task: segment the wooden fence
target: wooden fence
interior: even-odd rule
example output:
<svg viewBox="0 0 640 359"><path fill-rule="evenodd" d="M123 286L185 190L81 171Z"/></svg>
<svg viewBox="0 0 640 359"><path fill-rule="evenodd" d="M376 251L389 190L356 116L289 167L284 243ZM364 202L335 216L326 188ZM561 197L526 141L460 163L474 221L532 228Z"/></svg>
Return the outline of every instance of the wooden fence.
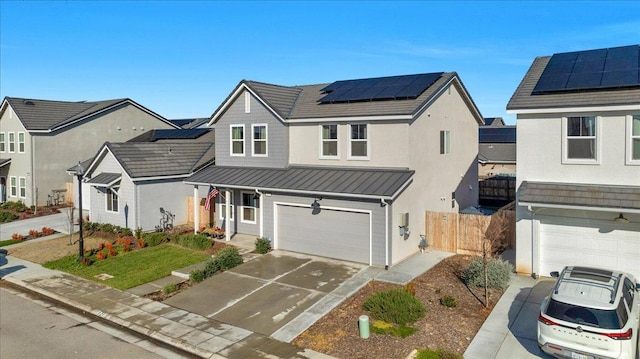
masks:
<svg viewBox="0 0 640 359"><path fill-rule="evenodd" d="M205 210L204 206L204 202L205 198L196 198L199 202L199 223L200 227L212 226L216 226L215 211L214 213L215 204L212 202L211 211ZM194 197L187 197L187 223L193 225L195 220L193 202Z"/></svg>
<svg viewBox="0 0 640 359"><path fill-rule="evenodd" d="M463 254L482 254L482 243L485 238L493 233L501 232L501 241L503 246L507 248L513 248L515 244L515 211L509 210L502 210L491 216L440 212L426 212L425 219L425 231L429 248Z"/></svg>

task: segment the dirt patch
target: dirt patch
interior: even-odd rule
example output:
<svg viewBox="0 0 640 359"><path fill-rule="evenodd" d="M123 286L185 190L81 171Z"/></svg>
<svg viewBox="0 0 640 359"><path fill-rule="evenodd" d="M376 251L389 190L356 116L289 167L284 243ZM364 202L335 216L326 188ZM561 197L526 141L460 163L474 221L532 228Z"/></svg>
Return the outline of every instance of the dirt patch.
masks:
<svg viewBox="0 0 640 359"><path fill-rule="evenodd" d="M372 294L400 286L373 281L317 322L292 342L299 347L312 349L339 358L347 359L368 358L393 359L406 358L413 349L442 349L449 352L463 354L473 338L489 314L503 292L491 290L491 307L485 308L478 298L482 299L484 291L480 288L467 288L457 276L473 257L464 255L456 255L442 261L427 272L413 281L416 296L427 308L425 317L412 325L419 328L418 332L404 339L388 335L371 334L367 340L359 338L358 320L361 315L367 314L362 308L363 304ZM447 295L455 296L457 303L456 308L449 308L440 304L440 299Z"/></svg>
<svg viewBox="0 0 640 359"><path fill-rule="evenodd" d="M72 243L78 239L77 233L71 242L68 235L53 239L49 239L36 242L27 242L21 246L8 249L8 254L28 261L40 264L66 256L78 254L79 250L78 242ZM97 248L99 243L106 240L101 237L88 236L83 238L84 245L85 249Z"/></svg>

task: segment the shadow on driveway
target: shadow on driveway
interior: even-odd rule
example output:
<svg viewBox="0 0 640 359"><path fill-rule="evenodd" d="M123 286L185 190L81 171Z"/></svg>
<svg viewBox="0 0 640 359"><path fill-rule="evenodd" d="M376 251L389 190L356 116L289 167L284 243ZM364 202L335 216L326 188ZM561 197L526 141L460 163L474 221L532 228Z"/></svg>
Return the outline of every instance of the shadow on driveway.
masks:
<svg viewBox="0 0 640 359"><path fill-rule="evenodd" d="M532 287L522 288L516 296L509 309L508 315L509 323L509 331L513 338L509 339L509 335L506 340L513 340L513 352L524 356L536 358L553 358L540 350L537 343L537 325L540 306L542 301L550 292L556 280L541 279Z"/></svg>

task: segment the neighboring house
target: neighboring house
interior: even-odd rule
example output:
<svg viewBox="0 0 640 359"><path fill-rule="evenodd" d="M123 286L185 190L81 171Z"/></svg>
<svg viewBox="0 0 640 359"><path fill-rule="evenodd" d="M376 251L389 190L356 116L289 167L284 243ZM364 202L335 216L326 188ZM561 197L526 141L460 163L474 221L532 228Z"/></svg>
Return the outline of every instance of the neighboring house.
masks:
<svg viewBox="0 0 640 359"><path fill-rule="evenodd" d="M192 192L191 187L183 185L182 181L199 169L213 162L215 156L214 131L210 129L197 129L195 130L153 130L153 137L146 142L134 141L119 143L105 143L98 153L86 168L83 190L83 197L88 196L90 200L89 208L91 221L101 223L109 223L133 229L141 228L145 231L153 230L160 224L161 214L160 208L175 215L174 224L185 224L187 220L187 198Z"/></svg>
<svg viewBox="0 0 640 359"><path fill-rule="evenodd" d="M242 80L213 114L210 123L216 130L216 164L199 171L184 182L194 185L194 197L204 197L212 185L220 192L215 198L218 225L224 226L228 240L232 234L239 233L270 238L275 248L382 266L392 265L418 251L420 236L425 230L425 211L457 212L461 208L477 205L477 155L478 125L482 123L481 115L455 72L340 81L328 84L289 87Z"/></svg>
<svg viewBox="0 0 640 359"><path fill-rule="evenodd" d="M170 119L171 122L179 126L184 129L198 128L202 128L207 127L207 124L209 120L209 118L192 118L190 119Z"/></svg>
<svg viewBox="0 0 640 359"><path fill-rule="evenodd" d="M2 200L23 202L27 205L45 205L53 190L65 191L70 178L65 171L69 164L85 159L88 153L95 153L104 141L125 141L145 131L156 128L175 128L179 127L157 114L129 99L120 99L92 102L70 102L28 99L5 97L0 108L0 183L2 183Z"/></svg>
<svg viewBox="0 0 640 359"><path fill-rule="evenodd" d="M501 127L506 126L506 125L503 118L501 117L495 117L491 118L484 118L484 125L481 126L483 127Z"/></svg>
<svg viewBox="0 0 640 359"><path fill-rule="evenodd" d="M536 58L509 102L506 110L517 115L518 144L517 149L517 217L516 270L521 273L531 273L535 276L549 276L549 272L562 269L564 265L579 265L604 267L631 272L640 278L640 93L639 68L640 46L632 46L562 53Z"/></svg>
<svg viewBox="0 0 640 359"><path fill-rule="evenodd" d="M485 126L479 127L479 178L482 179L494 176L515 176L516 172L516 126L505 125L500 117L498 122L491 118L485 118Z"/></svg>

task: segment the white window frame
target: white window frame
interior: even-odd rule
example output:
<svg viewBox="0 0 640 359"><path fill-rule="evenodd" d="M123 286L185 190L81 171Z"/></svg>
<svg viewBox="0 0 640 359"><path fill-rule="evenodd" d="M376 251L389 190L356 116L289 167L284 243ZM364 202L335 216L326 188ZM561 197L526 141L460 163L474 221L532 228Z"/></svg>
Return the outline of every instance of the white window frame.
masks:
<svg viewBox="0 0 640 359"><path fill-rule="evenodd" d="M6 146L6 136L5 132L0 132L0 153L5 153L7 149Z"/></svg>
<svg viewBox="0 0 640 359"><path fill-rule="evenodd" d="M18 149L18 153L25 153L25 136L26 138L25 132L21 132L23 131L17 133L18 136L17 137L18 144L17 149Z"/></svg>
<svg viewBox="0 0 640 359"><path fill-rule="evenodd" d="M251 125L252 147L252 156L257 157L268 157L268 127L266 123L262 124L253 124ZM255 151L255 147L256 141L260 141L265 143L265 153L263 154L257 154ZM264 127L265 133L265 138L263 139L256 139L255 136L255 132L254 132L256 127Z"/></svg>
<svg viewBox="0 0 640 359"><path fill-rule="evenodd" d="M19 197L18 196L18 180L16 176L10 176L10 187L9 196L15 198Z"/></svg>
<svg viewBox="0 0 640 359"><path fill-rule="evenodd" d="M240 205L241 215L241 222L244 223L256 224L257 213L257 209L258 207L256 205L257 199L254 198L255 194L255 192L249 192L241 191L241 201ZM252 209L253 211L253 220L245 218L245 209ZM250 196L252 200L254 205L252 206L245 205L244 199L245 195Z"/></svg>
<svg viewBox="0 0 640 359"><path fill-rule="evenodd" d="M16 141L15 132L8 132L8 153L15 153L16 147Z"/></svg>
<svg viewBox="0 0 640 359"><path fill-rule="evenodd" d="M109 213L119 213L119 195L117 189L115 188L108 187L107 189L106 187L105 198L105 211ZM114 210L114 208L114 199L115 197L116 205Z"/></svg>
<svg viewBox="0 0 640 359"><path fill-rule="evenodd" d="M26 199L26 177L22 177L22 176L18 178L18 192L19 198Z"/></svg>
<svg viewBox="0 0 640 359"><path fill-rule="evenodd" d="M222 220L224 219L224 213L223 213L226 206L226 202L223 196L221 195L220 195L216 197L217 199L218 211L219 215L219 219ZM235 192L231 191L229 192L230 198L229 206L230 208L230 214L229 221L234 221L234 193Z"/></svg>
<svg viewBox="0 0 640 359"><path fill-rule="evenodd" d="M577 115L573 116L568 116L562 117L562 164L599 164L601 156L600 157L601 125L601 119L599 116L591 115ZM577 139L579 138L584 139L593 139L595 147L594 152L594 159L568 158L568 143L572 138ZM582 118L593 117L595 120L595 136L568 136L568 124L569 118L575 118L577 117Z"/></svg>
<svg viewBox="0 0 640 359"><path fill-rule="evenodd" d="M230 134L229 132L230 138L230 156L244 157L245 155L245 140L246 136L245 131L245 125L243 124L231 124L230 127ZM235 128L241 128L242 130L242 139L233 139L233 129ZM234 142L241 142L242 144L242 153L234 153L233 150L233 146Z"/></svg>
<svg viewBox="0 0 640 359"><path fill-rule="evenodd" d="M634 117L640 121L640 114L634 114L626 116L626 127L627 137L626 135L627 140L626 153L627 153L626 158L626 165L640 165L640 158L634 159L633 156L633 140L640 142L640 138L640 134L636 135L633 134L633 125ZM640 147L640 143L638 144Z"/></svg>
<svg viewBox="0 0 640 359"><path fill-rule="evenodd" d="M447 155L451 153L451 131L449 130L441 130L440 133L440 154Z"/></svg>
<svg viewBox="0 0 640 359"><path fill-rule="evenodd" d="M368 160L370 155L370 140L369 142L370 134L370 127L368 123L356 123L352 124L349 124L349 132L348 139L349 137L348 160ZM365 156L353 155L352 150L352 144L355 142L365 142L366 154ZM366 130L365 133L367 138L363 139L352 139L353 131L353 126L365 126Z"/></svg>
<svg viewBox="0 0 640 359"><path fill-rule="evenodd" d="M245 91L245 97L244 95L245 101L245 113L249 114L250 112L251 114L251 94L249 91Z"/></svg>
<svg viewBox="0 0 640 359"><path fill-rule="evenodd" d="M319 133L320 141L320 159L338 159L340 154L339 145L339 128L338 124L321 124ZM334 139L329 138L327 139L324 138L324 126L335 126L336 130L336 138ZM336 155L326 155L324 152L324 144L331 142L336 143Z"/></svg>

